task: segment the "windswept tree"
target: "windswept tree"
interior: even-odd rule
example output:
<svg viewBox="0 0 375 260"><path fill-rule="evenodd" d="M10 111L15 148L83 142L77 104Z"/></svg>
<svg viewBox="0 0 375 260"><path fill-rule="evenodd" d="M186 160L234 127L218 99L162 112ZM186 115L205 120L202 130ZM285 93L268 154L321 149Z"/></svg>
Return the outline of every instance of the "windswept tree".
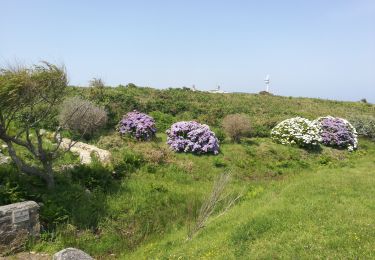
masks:
<svg viewBox="0 0 375 260"><path fill-rule="evenodd" d="M64 97L67 86L67 75L64 67L60 67L46 62L28 67L6 68L0 70L0 139L4 141L7 145L9 154L12 160L21 172L30 175L38 176L46 181L48 188L54 187L53 162L63 151L60 148L62 140L60 133L61 128L56 123L52 142L45 137L45 133L44 126L56 121L56 117L58 113L58 107ZM25 161L17 152L21 147L31 154L32 160ZM77 111L73 111L71 117L66 117L68 121ZM65 151L68 151L74 143L71 143Z"/></svg>

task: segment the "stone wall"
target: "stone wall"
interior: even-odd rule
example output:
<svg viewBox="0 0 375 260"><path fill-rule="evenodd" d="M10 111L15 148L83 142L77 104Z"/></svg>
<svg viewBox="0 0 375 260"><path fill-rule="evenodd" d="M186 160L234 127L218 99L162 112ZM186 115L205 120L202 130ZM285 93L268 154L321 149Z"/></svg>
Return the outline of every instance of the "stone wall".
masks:
<svg viewBox="0 0 375 260"><path fill-rule="evenodd" d="M38 211L40 206L35 202L31 201L26 201L28 202L23 202L11 204L4 206L0 206L0 256L8 254L15 251L22 250L29 236L39 237L40 233L39 215Z"/></svg>

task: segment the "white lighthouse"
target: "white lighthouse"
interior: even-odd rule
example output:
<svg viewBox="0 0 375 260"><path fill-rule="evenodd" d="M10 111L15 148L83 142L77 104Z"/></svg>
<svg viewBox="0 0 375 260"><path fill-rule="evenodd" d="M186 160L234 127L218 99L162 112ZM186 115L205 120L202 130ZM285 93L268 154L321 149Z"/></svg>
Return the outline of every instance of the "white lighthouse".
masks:
<svg viewBox="0 0 375 260"><path fill-rule="evenodd" d="M266 85L266 91L269 92L269 86L270 80L270 76L271 75L267 74L264 80L264 81Z"/></svg>

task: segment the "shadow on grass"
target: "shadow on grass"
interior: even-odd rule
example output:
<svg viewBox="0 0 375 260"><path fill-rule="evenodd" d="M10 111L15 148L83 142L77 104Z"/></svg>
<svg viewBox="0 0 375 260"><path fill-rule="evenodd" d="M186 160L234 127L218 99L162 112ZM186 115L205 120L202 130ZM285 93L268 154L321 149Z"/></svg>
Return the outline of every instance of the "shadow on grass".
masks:
<svg viewBox="0 0 375 260"><path fill-rule="evenodd" d="M321 146L320 145L312 147L301 148L306 151L310 154L321 154L323 150Z"/></svg>

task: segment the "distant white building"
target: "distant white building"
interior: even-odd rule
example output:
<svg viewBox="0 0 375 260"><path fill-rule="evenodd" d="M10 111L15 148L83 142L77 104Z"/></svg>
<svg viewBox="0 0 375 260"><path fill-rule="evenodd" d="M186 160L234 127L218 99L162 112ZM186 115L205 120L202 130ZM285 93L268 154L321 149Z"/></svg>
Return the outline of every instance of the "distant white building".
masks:
<svg viewBox="0 0 375 260"><path fill-rule="evenodd" d="M214 93L229 93L220 89L220 86L219 86L216 88L218 89L210 90L207 92Z"/></svg>

